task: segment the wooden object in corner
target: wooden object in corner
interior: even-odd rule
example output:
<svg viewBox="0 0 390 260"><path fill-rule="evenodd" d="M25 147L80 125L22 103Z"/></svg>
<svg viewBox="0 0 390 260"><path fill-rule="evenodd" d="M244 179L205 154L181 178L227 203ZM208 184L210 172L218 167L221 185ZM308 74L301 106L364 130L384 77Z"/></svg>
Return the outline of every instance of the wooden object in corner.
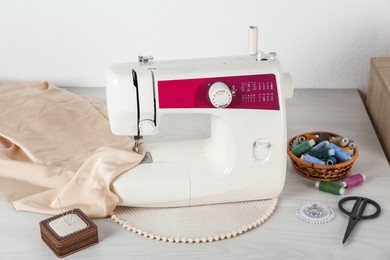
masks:
<svg viewBox="0 0 390 260"><path fill-rule="evenodd" d="M390 140L389 136L390 132L390 57L376 57L371 59L371 64L369 81L367 97L367 108L373 124L388 160L390 163Z"/></svg>
<svg viewBox="0 0 390 260"><path fill-rule="evenodd" d="M56 255L61 258L98 243L98 232L96 224L83 212L79 209L73 209L73 210L51 217L40 222L41 238Z"/></svg>

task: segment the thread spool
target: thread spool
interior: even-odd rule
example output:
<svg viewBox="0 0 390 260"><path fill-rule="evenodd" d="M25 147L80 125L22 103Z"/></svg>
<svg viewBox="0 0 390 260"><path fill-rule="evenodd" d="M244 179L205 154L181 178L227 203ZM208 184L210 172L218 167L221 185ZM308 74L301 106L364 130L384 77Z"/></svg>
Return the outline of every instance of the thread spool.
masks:
<svg viewBox="0 0 390 260"><path fill-rule="evenodd" d="M298 137L298 142L301 143L305 141L307 139L305 137L301 135L301 136Z"/></svg>
<svg viewBox="0 0 390 260"><path fill-rule="evenodd" d="M353 140L349 140L348 146L350 149L354 149L356 146L355 142Z"/></svg>
<svg viewBox="0 0 390 260"><path fill-rule="evenodd" d="M320 133L318 140L319 144L320 143L324 141L329 141L330 139L330 134L328 133L323 132L325 133Z"/></svg>
<svg viewBox="0 0 390 260"><path fill-rule="evenodd" d="M314 140L307 140L292 148L291 151L294 155L298 157L302 155L302 154L306 152L313 146L314 146L315 142Z"/></svg>
<svg viewBox="0 0 390 260"><path fill-rule="evenodd" d="M310 155L319 159L325 159L335 155L335 153L334 149L331 149L324 148L320 149L314 150L313 149L309 151L309 155Z"/></svg>
<svg viewBox="0 0 390 260"><path fill-rule="evenodd" d="M359 173L348 177L343 180L340 184L343 188L349 188L357 186L361 184L365 181L366 178L364 174Z"/></svg>
<svg viewBox="0 0 390 260"><path fill-rule="evenodd" d="M351 154L343 150L343 149L336 145L332 143L330 143L325 147L327 148L334 149L335 153L335 157L339 160L343 162L345 162L349 160L351 158Z"/></svg>
<svg viewBox="0 0 390 260"><path fill-rule="evenodd" d="M248 52L250 56L254 56L258 54L258 30L257 26L250 26L248 30Z"/></svg>
<svg viewBox="0 0 390 260"><path fill-rule="evenodd" d="M326 159L326 165L333 165L337 164L337 159L333 156L332 156Z"/></svg>
<svg viewBox="0 0 390 260"><path fill-rule="evenodd" d="M298 145L299 144L298 139L298 137L296 137L291 144L291 145L290 149Z"/></svg>
<svg viewBox="0 0 390 260"><path fill-rule="evenodd" d="M318 181L315 183L315 187L322 191L337 195L339 195L344 194L345 190L340 184L329 182Z"/></svg>
<svg viewBox="0 0 390 260"><path fill-rule="evenodd" d="M346 147L341 147L343 150L351 154L351 150L349 146L344 146Z"/></svg>
<svg viewBox="0 0 390 260"><path fill-rule="evenodd" d="M308 154L306 155L302 155L300 158L304 161L310 163L322 165L325 165L325 162L319 159Z"/></svg>
<svg viewBox="0 0 390 260"><path fill-rule="evenodd" d="M325 140L321 142L312 147L311 151L312 150L317 150L327 147L325 146L329 144L329 142Z"/></svg>
<svg viewBox="0 0 390 260"><path fill-rule="evenodd" d="M343 147L347 145L348 145L349 141L349 139L344 137L335 137L330 139L330 143L333 143L337 145L337 146L341 146Z"/></svg>
<svg viewBox="0 0 390 260"><path fill-rule="evenodd" d="M301 143L306 140L316 140L314 141L318 140L318 136L314 135L307 134L303 134L299 136L298 139L299 143Z"/></svg>

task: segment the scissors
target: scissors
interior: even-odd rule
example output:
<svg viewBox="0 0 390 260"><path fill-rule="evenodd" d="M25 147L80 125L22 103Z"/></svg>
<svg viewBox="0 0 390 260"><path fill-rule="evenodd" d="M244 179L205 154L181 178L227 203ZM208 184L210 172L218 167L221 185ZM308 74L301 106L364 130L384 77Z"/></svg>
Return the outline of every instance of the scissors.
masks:
<svg viewBox="0 0 390 260"><path fill-rule="evenodd" d="M381 210L381 208L378 203L370 199L362 197L354 196L349 196L351 197L346 197L340 200L338 204L339 209L345 214L349 216L349 220L345 234L342 243L344 244L348 238L356 224L361 220L365 220L375 218L380 214ZM372 205L376 208L375 212L369 215L364 215L365 207L366 209L367 204L371 204ZM351 211L346 210L343 206L344 203L352 200L356 201L355 202Z"/></svg>

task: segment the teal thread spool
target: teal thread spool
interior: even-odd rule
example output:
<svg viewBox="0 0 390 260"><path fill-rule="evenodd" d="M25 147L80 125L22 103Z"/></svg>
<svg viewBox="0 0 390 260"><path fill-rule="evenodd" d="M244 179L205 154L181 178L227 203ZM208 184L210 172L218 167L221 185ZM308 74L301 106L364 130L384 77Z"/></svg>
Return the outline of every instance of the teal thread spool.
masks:
<svg viewBox="0 0 390 260"><path fill-rule="evenodd" d="M337 164L337 160L334 156L330 156L332 157L327 158L326 163L326 165L333 165Z"/></svg>
<svg viewBox="0 0 390 260"><path fill-rule="evenodd" d="M325 159L335 155L335 153L334 149L325 148L321 148L319 149L313 150L313 149L308 152L308 154L312 156L317 158L318 159Z"/></svg>
<svg viewBox="0 0 390 260"><path fill-rule="evenodd" d="M304 153L308 151L315 143L315 141L313 140L307 140L301 143L302 144L297 145L291 149L291 151L295 156L299 157Z"/></svg>
<svg viewBox="0 0 390 260"><path fill-rule="evenodd" d="M340 184L338 184L330 182L317 181L315 184L315 187L322 191L337 195L339 195L344 194L345 190Z"/></svg>

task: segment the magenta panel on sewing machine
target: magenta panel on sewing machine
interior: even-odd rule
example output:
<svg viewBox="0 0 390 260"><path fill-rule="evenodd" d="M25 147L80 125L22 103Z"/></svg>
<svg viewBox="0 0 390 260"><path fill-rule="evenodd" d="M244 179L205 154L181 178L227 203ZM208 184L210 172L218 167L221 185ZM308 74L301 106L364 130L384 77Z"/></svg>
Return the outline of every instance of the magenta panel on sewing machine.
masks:
<svg viewBox="0 0 390 260"><path fill-rule="evenodd" d="M220 82L225 83L231 93L232 98L230 104L225 108L240 109L253 109L276 110L280 110L279 103L278 92L275 74L261 74L259 75L231 76L227 77L204 78L169 80L164 80L158 81L158 88L159 106L161 109L184 108L212 108L214 107L209 98L209 90L213 84Z"/></svg>

